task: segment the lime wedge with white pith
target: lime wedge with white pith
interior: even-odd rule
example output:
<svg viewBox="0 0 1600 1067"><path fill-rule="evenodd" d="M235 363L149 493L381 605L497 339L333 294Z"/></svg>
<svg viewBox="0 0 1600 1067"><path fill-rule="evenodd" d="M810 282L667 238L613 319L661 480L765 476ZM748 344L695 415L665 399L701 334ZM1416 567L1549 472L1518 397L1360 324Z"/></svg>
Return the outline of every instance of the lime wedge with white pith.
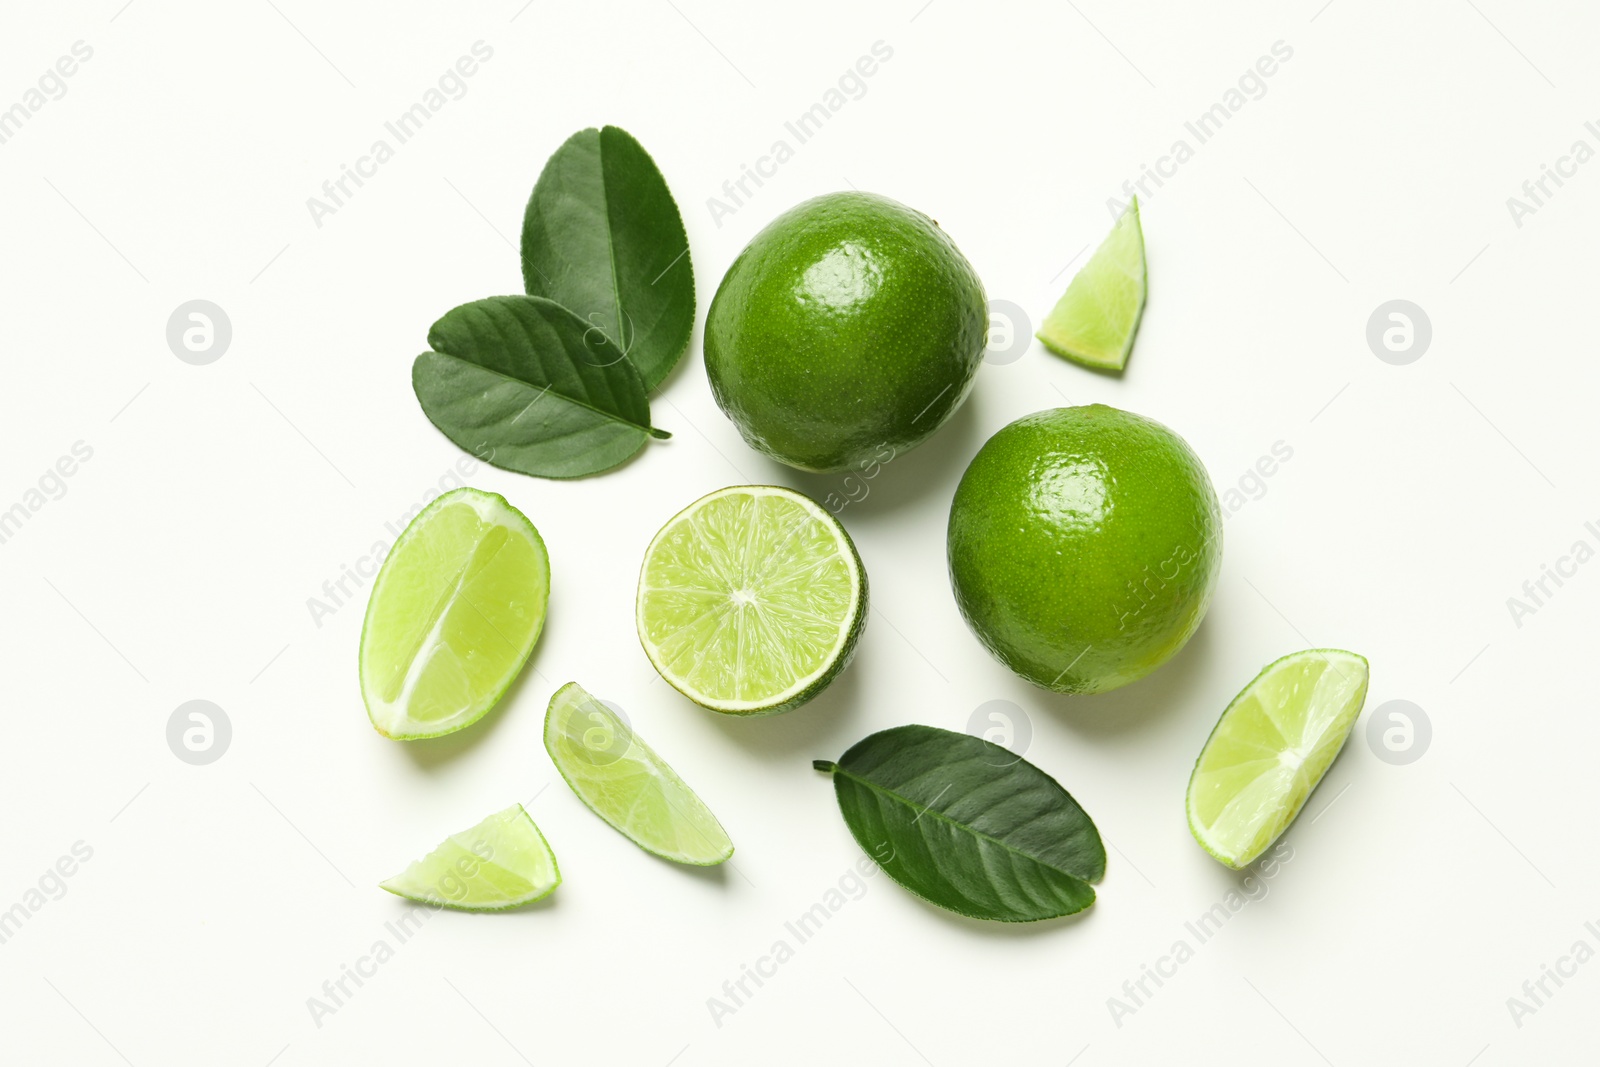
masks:
<svg viewBox="0 0 1600 1067"><path fill-rule="evenodd" d="M469 829L452 835L426 856L410 864L402 873L379 884L387 891L418 902L471 911L497 911L516 907L544 898L560 884L561 876L553 853L536 825L520 804L515 804Z"/></svg>
<svg viewBox="0 0 1600 1067"><path fill-rule="evenodd" d="M412 739L439 736L473 724L497 703L525 663L543 627L549 592L549 563L544 543L530 521L499 495L461 487L439 497L413 520L391 549L373 585L359 648L361 689L371 721L379 732L391 738Z"/></svg>
<svg viewBox="0 0 1600 1067"><path fill-rule="evenodd" d="M1053 310L1046 316L1036 336L1054 353L1076 362L1100 369L1121 370L1128 360L1146 303L1147 273L1138 202L1135 196L1088 263L1075 276Z"/></svg>
<svg viewBox="0 0 1600 1067"><path fill-rule="evenodd" d="M735 848L725 831L706 805L658 755L634 733L623 717L574 682L559 688L550 701L545 722L544 743L559 772L582 801L600 817L646 851L671 861L700 866L720 864L730 858Z"/></svg>
<svg viewBox="0 0 1600 1067"><path fill-rule="evenodd" d="M636 605L637 628L643 648L659 673L680 692L711 710L740 716L788 711L817 695L850 662L864 624L868 597L865 572L851 540L837 520L808 496L776 486L734 486L710 493L676 515L651 541L642 567Z"/></svg>
<svg viewBox="0 0 1600 1067"><path fill-rule="evenodd" d="M1190 828L1198 843L1225 865L1238 870L1255 860L1288 828L1345 743L1362 707L1368 689L1368 662L1361 656L1341 650L1319 649L1292 653L1267 666L1229 705L1203 748L1188 785L1187 807Z"/></svg>

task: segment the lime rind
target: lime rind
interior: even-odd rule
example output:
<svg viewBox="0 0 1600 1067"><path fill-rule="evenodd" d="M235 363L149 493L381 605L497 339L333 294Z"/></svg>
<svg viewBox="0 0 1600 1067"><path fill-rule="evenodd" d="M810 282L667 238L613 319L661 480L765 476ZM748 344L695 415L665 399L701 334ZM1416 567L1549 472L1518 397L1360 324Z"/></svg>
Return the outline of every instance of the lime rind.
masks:
<svg viewBox="0 0 1600 1067"><path fill-rule="evenodd" d="M861 472L919 445L944 425L968 396L985 351L990 322L983 285L974 268L934 218L888 198L857 190L813 197L777 217L750 240L729 267L713 296L704 325L704 367L715 400L750 446L790 466L812 472Z"/></svg>
<svg viewBox="0 0 1600 1067"><path fill-rule="evenodd" d="M727 714L754 716L789 711L820 693L850 661L865 622L868 595L865 571L851 539L837 520L810 497L779 486L732 486L706 495L679 512L657 534L646 551L635 609L640 642L653 666L674 688L705 708Z"/></svg>
<svg viewBox="0 0 1600 1067"><path fill-rule="evenodd" d="M1188 788L1185 806L1192 835L1209 854L1232 869L1247 867L1288 829L1342 748L1362 709L1369 682L1368 661L1357 654L1335 649L1313 649L1292 653L1268 665L1227 706L1197 759Z"/></svg>
<svg viewBox="0 0 1600 1067"><path fill-rule="evenodd" d="M735 850L730 838L707 806L665 761L604 704L575 683L567 683L552 696L545 720L544 743L557 769L579 799L597 815L645 851L670 861L697 866L713 866L728 860Z"/></svg>
<svg viewBox="0 0 1600 1067"><path fill-rule="evenodd" d="M379 884L382 889L418 903L467 911L502 911L522 906L548 896L562 881L554 852L521 804L515 804L463 831L453 834L423 858L413 862L403 872Z"/></svg>
<svg viewBox="0 0 1600 1067"><path fill-rule="evenodd" d="M550 586L548 553L540 534L526 516L499 495L464 486L439 496L412 520L389 551L372 588L361 636L359 666L362 697L374 728L389 738L408 740L436 737L471 726L496 706L524 666L543 629ZM437 580L442 570L450 576L442 588Z"/></svg>
<svg viewBox="0 0 1600 1067"><path fill-rule="evenodd" d="M1147 298L1147 269L1138 201L1136 195L1086 265L1075 275L1062 297L1044 320L1036 336L1052 353L1096 369L1119 371L1124 368L1136 337Z"/></svg>

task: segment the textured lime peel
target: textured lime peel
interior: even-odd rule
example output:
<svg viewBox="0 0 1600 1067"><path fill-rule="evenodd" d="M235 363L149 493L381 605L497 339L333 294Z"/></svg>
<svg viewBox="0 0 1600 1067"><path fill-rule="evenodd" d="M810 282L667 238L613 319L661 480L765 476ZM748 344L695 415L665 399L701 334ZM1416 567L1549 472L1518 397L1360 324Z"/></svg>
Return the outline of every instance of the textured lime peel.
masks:
<svg viewBox="0 0 1600 1067"><path fill-rule="evenodd" d="M996 432L971 461L952 499L947 532L949 574L957 605L978 638L1002 664L1036 685L1061 692L1099 694L1136 681L1172 658L1201 626L1221 571L1223 521L1216 493L1202 461L1179 434L1153 420L1099 404L1034 412Z"/></svg>
<svg viewBox="0 0 1600 1067"><path fill-rule="evenodd" d="M360 675L362 694L372 723L380 733L399 740L433 737L471 726L497 703L526 661L543 627L549 591L549 562L544 543L530 521L499 495L462 487L440 496L414 519L394 545L374 583L361 638Z"/></svg>
<svg viewBox="0 0 1600 1067"><path fill-rule="evenodd" d="M556 767L579 798L601 818L646 851L671 861L700 866L718 865L731 857L735 848L723 828L699 797L617 714L574 682L559 688L550 701L545 723L544 743Z"/></svg>
<svg viewBox="0 0 1600 1067"><path fill-rule="evenodd" d="M1138 202L1136 196L1084 268L1074 277L1058 303L1046 317L1036 336L1054 353L1081 364L1107 370L1123 370L1135 340L1147 297L1147 271Z"/></svg>
<svg viewBox="0 0 1600 1067"><path fill-rule="evenodd" d="M636 609L637 630L647 656L663 678L695 702L717 712L745 715L775 713L797 707L824 689L851 660L865 620L868 595L865 572L850 538L835 518L807 496L776 486L736 486L710 493L672 518L650 543L641 572Z"/></svg>
<svg viewBox="0 0 1600 1067"><path fill-rule="evenodd" d="M1198 843L1225 865L1239 870L1255 860L1287 829L1342 748L1362 708L1369 684L1368 662L1361 656L1341 650L1319 649L1293 653L1269 665L1228 705L1198 759L1188 788L1187 807L1190 828Z"/></svg>
<svg viewBox="0 0 1600 1067"><path fill-rule="evenodd" d="M762 229L729 266L712 300L704 326L704 367L715 400L751 447L795 468L816 472L865 472L929 439L965 401L984 358L990 321L984 289L976 271L934 219L887 197L854 191L822 195L795 206Z"/></svg>
<svg viewBox="0 0 1600 1067"><path fill-rule="evenodd" d="M562 882L555 856L539 830L520 804L515 804L467 830L451 835L440 846L379 886L389 892L422 903L470 911L498 911L517 907L546 897Z"/></svg>

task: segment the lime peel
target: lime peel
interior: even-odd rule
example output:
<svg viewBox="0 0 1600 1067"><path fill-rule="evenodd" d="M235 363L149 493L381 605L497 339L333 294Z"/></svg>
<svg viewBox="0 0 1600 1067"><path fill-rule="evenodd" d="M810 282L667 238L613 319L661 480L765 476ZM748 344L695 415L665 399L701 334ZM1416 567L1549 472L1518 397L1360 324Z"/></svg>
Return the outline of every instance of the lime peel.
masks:
<svg viewBox="0 0 1600 1067"><path fill-rule="evenodd" d="M983 361L990 321L983 285L974 268L933 218L886 197L846 190L809 199L777 217L752 238L729 267L713 297L704 324L704 368L714 399L750 446L792 467L813 472L865 472L929 439L965 401Z"/></svg>
<svg viewBox="0 0 1600 1067"><path fill-rule="evenodd" d="M1135 681L1174 657L1202 624L1221 570L1223 521L1215 491L1202 461L1177 432L1143 416L1098 404L1040 411L1014 421L993 435L972 459L952 498L947 531L949 576L958 608L979 640L1002 664L1034 684L1060 693L1103 693Z"/></svg>

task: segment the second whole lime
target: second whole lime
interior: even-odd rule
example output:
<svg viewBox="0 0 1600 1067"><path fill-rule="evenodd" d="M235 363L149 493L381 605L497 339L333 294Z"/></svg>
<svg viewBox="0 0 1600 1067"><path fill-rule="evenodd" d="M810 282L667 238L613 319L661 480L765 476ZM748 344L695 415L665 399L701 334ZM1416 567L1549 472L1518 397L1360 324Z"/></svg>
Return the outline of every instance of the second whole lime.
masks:
<svg viewBox="0 0 1600 1067"><path fill-rule="evenodd" d="M1186 644L1204 617L1220 570L1222 522L1217 498L1204 465L1181 437L1155 420L1103 405L1037 411L1004 427L981 448L963 476L952 503L947 538L950 577L958 607L982 643L1007 667L1040 687L1068 693L1099 693L1125 685L1155 670Z"/></svg>
<svg viewBox="0 0 1600 1067"><path fill-rule="evenodd" d="M790 466L809 471L840 471L881 462L924 441L957 409L969 391L987 344L988 316L983 286L970 264L934 220L895 201L873 194L846 192L816 197L784 213L757 234L730 266L710 306L705 331L705 362L714 397L750 445Z"/></svg>

